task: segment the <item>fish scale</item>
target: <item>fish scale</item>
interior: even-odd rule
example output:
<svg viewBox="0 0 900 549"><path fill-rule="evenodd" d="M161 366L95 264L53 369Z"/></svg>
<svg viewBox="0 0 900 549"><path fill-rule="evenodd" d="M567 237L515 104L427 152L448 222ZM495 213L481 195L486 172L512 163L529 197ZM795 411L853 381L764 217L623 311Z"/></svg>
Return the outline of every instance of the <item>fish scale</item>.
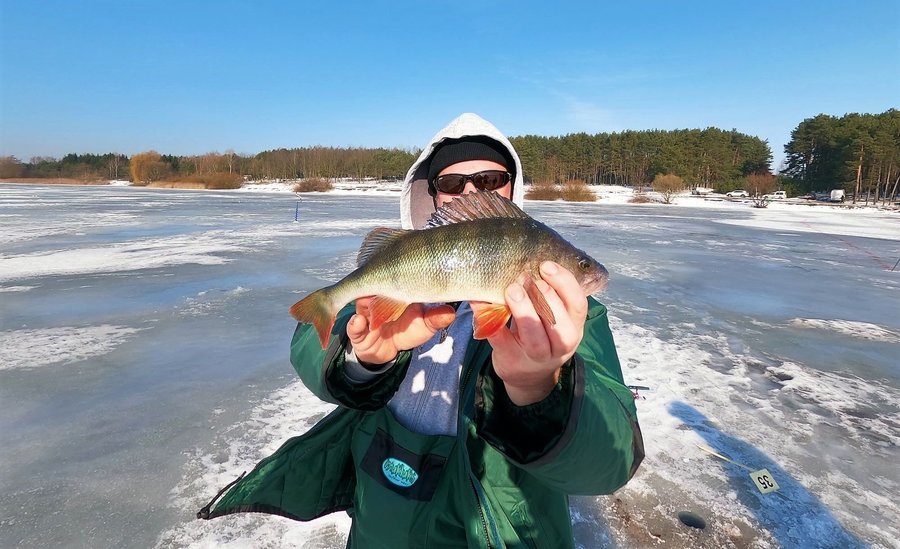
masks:
<svg viewBox="0 0 900 549"><path fill-rule="evenodd" d="M608 274L604 267L544 224L534 220L509 200L491 192L478 192L461 196L437 210L425 229L412 231L382 228L375 229L366 238L360 250L358 268L334 285L315 291L291 307L291 313L298 321L314 324L322 344L326 346L336 313L346 304L361 297L374 296L370 324L371 329L396 319L409 303L425 303L467 301L494 304L474 315L476 337L487 337L505 324L509 317L509 311L504 302L504 288L521 279L539 314L553 324L552 312L533 282L539 278L539 265L546 260L555 261L574 274L586 295L605 287Z"/></svg>

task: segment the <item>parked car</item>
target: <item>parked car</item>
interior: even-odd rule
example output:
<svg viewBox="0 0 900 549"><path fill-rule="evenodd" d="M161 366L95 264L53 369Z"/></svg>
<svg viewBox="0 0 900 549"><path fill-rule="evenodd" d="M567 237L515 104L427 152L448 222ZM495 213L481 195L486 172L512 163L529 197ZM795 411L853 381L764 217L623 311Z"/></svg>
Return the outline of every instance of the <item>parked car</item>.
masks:
<svg viewBox="0 0 900 549"><path fill-rule="evenodd" d="M844 202L845 198L845 190L841 189L830 190L829 200L832 202Z"/></svg>
<svg viewBox="0 0 900 549"><path fill-rule="evenodd" d="M775 191L771 193L763 195L764 199L774 200L785 199L787 198L786 191L780 190L782 191Z"/></svg>
<svg viewBox="0 0 900 549"><path fill-rule="evenodd" d="M727 197L733 197L731 198L742 197L749 197L749 193L747 191L743 190L734 190L727 193L726 194Z"/></svg>
<svg viewBox="0 0 900 549"><path fill-rule="evenodd" d="M695 187L691 192L692 195L703 195L708 194L714 192L714 189L710 188L702 187Z"/></svg>

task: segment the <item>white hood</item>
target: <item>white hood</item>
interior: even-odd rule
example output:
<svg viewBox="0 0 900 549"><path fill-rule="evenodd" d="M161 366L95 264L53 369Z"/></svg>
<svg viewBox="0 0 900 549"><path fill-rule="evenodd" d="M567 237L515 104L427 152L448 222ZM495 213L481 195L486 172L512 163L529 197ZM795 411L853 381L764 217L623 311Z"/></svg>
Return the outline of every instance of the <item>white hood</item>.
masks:
<svg viewBox="0 0 900 549"><path fill-rule="evenodd" d="M452 121L432 138L419 157L407 173L401 198L401 221L403 229L417 229L423 227L435 210L433 198L428 192L427 167L423 163L429 158L440 143L444 140L475 136L485 136L495 140L507 148L515 163L515 176L512 199L515 204L522 208L524 200L524 188L521 161L509 140L493 125L476 114L464 113Z"/></svg>

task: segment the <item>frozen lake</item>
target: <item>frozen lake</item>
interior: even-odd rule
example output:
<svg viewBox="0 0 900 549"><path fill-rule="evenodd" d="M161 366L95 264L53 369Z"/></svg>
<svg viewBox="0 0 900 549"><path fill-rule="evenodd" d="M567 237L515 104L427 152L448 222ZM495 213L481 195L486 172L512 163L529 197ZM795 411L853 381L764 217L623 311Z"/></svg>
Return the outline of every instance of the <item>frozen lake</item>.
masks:
<svg viewBox="0 0 900 549"><path fill-rule="evenodd" d="M0 493L0 547L145 547L278 546L343 547L348 521L342 513L308 525L266 516L236 516L201 523L193 515L218 489L330 410L302 388L287 359L294 324L286 309L307 292L336 281L353 268L361 238L375 226L398 226L398 195L328 194L304 196L294 223L296 197L289 193L188 191L111 187L0 186ZM572 499L578 544L640 547L664 541L683 547L897 547L900 531L898 448L900 439L900 270L889 270L900 257L900 215L787 206L758 210L734 203L716 207L543 203L529 202L525 209L604 263L611 273L610 288L599 298L608 305L627 383L651 387L637 404L648 455L634 481L611 497ZM777 492L760 494L747 471L766 468L780 486ZM675 516L686 509L704 517L709 524L702 532L681 525ZM722 461L700 446L732 459Z"/></svg>

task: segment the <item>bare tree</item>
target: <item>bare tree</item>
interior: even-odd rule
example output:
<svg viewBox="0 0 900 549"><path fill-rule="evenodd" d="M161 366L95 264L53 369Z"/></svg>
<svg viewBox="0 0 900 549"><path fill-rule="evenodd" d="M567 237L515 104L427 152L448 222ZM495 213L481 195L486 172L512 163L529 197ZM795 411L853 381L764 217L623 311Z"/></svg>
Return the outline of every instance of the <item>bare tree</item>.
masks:
<svg viewBox="0 0 900 549"><path fill-rule="evenodd" d="M675 194L685 189L685 184L682 178L673 174L657 174L654 178L652 185L654 190L662 194L664 203L671 204Z"/></svg>
<svg viewBox="0 0 900 549"><path fill-rule="evenodd" d="M752 190L753 196L761 196L770 193L776 189L776 179L773 175L765 174L753 174L745 177L745 182L746 188Z"/></svg>
<svg viewBox="0 0 900 549"><path fill-rule="evenodd" d="M224 156L228 167L228 172L229 174L233 173L233 169L235 160L235 153L233 149L227 149Z"/></svg>
<svg viewBox="0 0 900 549"><path fill-rule="evenodd" d="M131 171L134 184L146 184L151 182L160 180L169 173L169 165L161 160L161 155L155 151L149 151L132 156L131 161Z"/></svg>
<svg viewBox="0 0 900 549"><path fill-rule="evenodd" d="M15 178L22 177L25 173L25 166L14 156L4 156L0 158L0 178Z"/></svg>
<svg viewBox="0 0 900 549"><path fill-rule="evenodd" d="M118 180L119 178L119 168L124 156L118 153L113 153L110 157L108 164L108 168L109 172L108 174L111 179Z"/></svg>

